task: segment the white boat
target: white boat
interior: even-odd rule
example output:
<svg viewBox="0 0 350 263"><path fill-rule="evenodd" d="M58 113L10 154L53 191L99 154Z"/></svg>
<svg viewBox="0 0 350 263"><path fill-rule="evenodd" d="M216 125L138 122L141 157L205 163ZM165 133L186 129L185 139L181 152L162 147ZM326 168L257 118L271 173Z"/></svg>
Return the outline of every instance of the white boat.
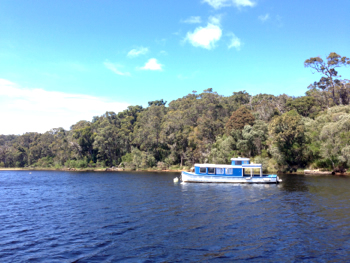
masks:
<svg viewBox="0 0 350 263"><path fill-rule="evenodd" d="M231 158L231 165L213 164L194 164L194 172L182 172L180 178L182 182L214 183L271 183L276 184L283 181L275 174L263 175L262 170L262 164L251 164L249 158ZM257 171L259 173L253 173Z"/></svg>

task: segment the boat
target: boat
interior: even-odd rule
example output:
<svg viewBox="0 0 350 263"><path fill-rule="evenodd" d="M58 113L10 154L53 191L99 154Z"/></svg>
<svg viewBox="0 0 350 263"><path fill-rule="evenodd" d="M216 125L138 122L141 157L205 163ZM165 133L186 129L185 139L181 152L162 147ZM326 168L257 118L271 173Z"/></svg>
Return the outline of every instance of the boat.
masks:
<svg viewBox="0 0 350 263"><path fill-rule="evenodd" d="M194 172L188 172L182 171L180 180L183 182L208 183L247 183L254 184L258 183L269 184L277 184L283 181L275 174L264 175L262 172L262 164L251 164L249 158L239 158L231 158L231 165L219 164L194 164Z"/></svg>

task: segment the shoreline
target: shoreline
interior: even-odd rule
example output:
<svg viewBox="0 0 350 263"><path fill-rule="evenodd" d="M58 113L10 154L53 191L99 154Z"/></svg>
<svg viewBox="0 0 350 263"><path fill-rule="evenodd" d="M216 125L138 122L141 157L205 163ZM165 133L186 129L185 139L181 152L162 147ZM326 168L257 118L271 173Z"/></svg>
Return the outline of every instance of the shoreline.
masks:
<svg viewBox="0 0 350 263"><path fill-rule="evenodd" d="M136 170L120 168L35 168L25 167L23 168L0 168L0 171L58 171L79 172L176 172L189 171L188 169L178 170L165 170L145 169L140 169Z"/></svg>
<svg viewBox="0 0 350 263"><path fill-rule="evenodd" d="M135 170L122 168L37 168L26 167L22 168L5 168L1 167L0 171L56 171L79 172L151 172L180 173L183 171L190 171L190 169L186 169L180 170L181 169L171 170L142 169ZM280 174L295 175L314 176L350 176L350 173L336 173L332 175L330 171L328 174L322 173L311 173L306 174L303 172L281 173L273 172L267 172L270 174Z"/></svg>

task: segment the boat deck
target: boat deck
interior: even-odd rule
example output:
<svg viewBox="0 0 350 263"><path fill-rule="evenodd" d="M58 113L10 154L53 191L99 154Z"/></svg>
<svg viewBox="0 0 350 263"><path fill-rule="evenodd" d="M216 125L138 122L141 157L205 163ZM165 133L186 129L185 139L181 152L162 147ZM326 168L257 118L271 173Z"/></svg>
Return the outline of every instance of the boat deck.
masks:
<svg viewBox="0 0 350 263"><path fill-rule="evenodd" d="M207 176L209 175L204 175L202 176L194 173L188 172L182 172L181 176L181 180L184 182L209 183L278 183L281 181L278 177L277 175L262 175L262 176L255 174L253 176L249 175L239 176L215 175Z"/></svg>

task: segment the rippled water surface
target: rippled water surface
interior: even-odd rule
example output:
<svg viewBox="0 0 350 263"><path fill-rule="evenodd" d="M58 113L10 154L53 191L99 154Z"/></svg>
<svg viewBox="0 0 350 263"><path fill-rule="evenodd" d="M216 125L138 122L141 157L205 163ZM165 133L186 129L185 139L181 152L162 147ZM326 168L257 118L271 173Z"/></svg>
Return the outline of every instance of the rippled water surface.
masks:
<svg viewBox="0 0 350 263"><path fill-rule="evenodd" d="M338 262L350 260L350 178L327 177L282 176L283 183L278 185L191 184L174 183L172 179L180 174L148 173L94 173L31 171L0 171L0 262L185 262L229 262L233 260L259 262L264 261L279 262Z"/></svg>

